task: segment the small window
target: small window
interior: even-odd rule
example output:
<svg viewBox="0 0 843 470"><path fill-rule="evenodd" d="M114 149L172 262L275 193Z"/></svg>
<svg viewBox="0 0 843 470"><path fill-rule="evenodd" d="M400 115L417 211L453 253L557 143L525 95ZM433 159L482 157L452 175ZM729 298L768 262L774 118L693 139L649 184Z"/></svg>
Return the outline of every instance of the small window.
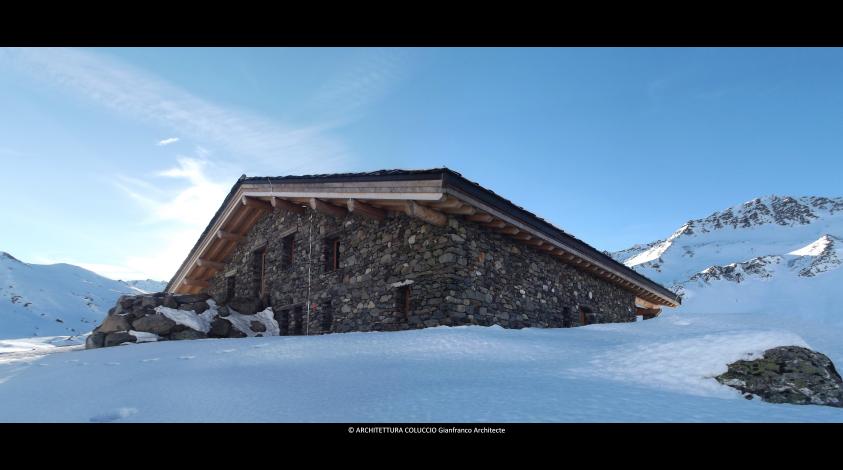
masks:
<svg viewBox="0 0 843 470"><path fill-rule="evenodd" d="M590 308L582 306L579 310L580 314L580 324L582 325L586 325L590 324L590 313L591 315L592 311Z"/></svg>
<svg viewBox="0 0 843 470"><path fill-rule="evenodd" d="M332 327L333 321L333 317L332 306L330 301L322 303L321 314L321 326L323 332L330 332Z"/></svg>
<svg viewBox="0 0 843 470"><path fill-rule="evenodd" d="M294 234L290 234L282 239L282 243L281 266L282 269L289 269L293 266L294 252Z"/></svg>
<svg viewBox="0 0 843 470"><path fill-rule="evenodd" d="M325 272L331 272L339 269L341 252L340 245L340 240L336 237L326 239L325 244Z"/></svg>
<svg viewBox="0 0 843 470"><path fill-rule="evenodd" d="M296 306L293 312L293 316L292 335L302 335L304 330L303 319L303 310L302 306Z"/></svg>
<svg viewBox="0 0 843 470"><path fill-rule="evenodd" d="M406 315L411 312L411 291L410 286L402 286L398 288L396 299L396 307L399 313Z"/></svg>
<svg viewBox="0 0 843 470"><path fill-rule="evenodd" d="M227 301L230 301L234 299L236 292L236 279L233 275L225 278L225 287L226 291L225 296Z"/></svg>
<svg viewBox="0 0 843 470"><path fill-rule="evenodd" d="M267 251L265 246L253 252L253 259L254 277L256 281L256 297L262 298L266 292L266 257Z"/></svg>

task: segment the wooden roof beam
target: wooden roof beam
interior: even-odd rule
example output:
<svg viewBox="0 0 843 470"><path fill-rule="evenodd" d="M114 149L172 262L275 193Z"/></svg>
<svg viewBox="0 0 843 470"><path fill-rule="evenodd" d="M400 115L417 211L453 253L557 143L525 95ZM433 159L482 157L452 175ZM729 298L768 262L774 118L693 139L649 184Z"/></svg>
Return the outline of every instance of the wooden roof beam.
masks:
<svg viewBox="0 0 843 470"><path fill-rule="evenodd" d="M270 201L271 202L271 206L277 210L298 214L304 214L305 210L301 205L295 204L286 200L278 198L273 196Z"/></svg>
<svg viewBox="0 0 843 470"><path fill-rule="evenodd" d="M454 208L446 209L442 210L450 214L459 215L473 215L477 213L477 210L473 207L469 205L462 205L464 206Z"/></svg>
<svg viewBox="0 0 843 470"><path fill-rule="evenodd" d="M223 270L226 264L201 258L197 260L197 266L212 269L218 271Z"/></svg>
<svg viewBox="0 0 843 470"><path fill-rule="evenodd" d="M524 241L532 239L532 236L528 234L525 232L519 232L521 233L517 233L514 237L515 239Z"/></svg>
<svg viewBox="0 0 843 470"><path fill-rule="evenodd" d="M219 239L233 241L237 242L242 240L246 236L235 233L219 230L215 236Z"/></svg>
<svg viewBox="0 0 843 470"><path fill-rule="evenodd" d="M486 224L486 226L492 228L499 229L503 228L507 225L504 221L500 220L494 220Z"/></svg>
<svg viewBox="0 0 843 470"><path fill-rule="evenodd" d="M359 214L374 220L381 221L383 220L386 214L384 210L366 204L354 199L348 199L347 202L348 211L352 213Z"/></svg>
<svg viewBox="0 0 843 470"><path fill-rule="evenodd" d="M187 286L205 288L207 288L211 285L208 281L196 279L191 279L187 278L182 281L183 285Z"/></svg>
<svg viewBox="0 0 843 470"><path fill-rule="evenodd" d="M249 207L255 208L264 211L272 211L272 205L268 202L254 197L242 196L241 202L244 206Z"/></svg>
<svg viewBox="0 0 843 470"><path fill-rule="evenodd" d="M466 217L466 219L473 222L488 223L493 221L494 217L488 214L473 214L475 215L470 215Z"/></svg>
<svg viewBox="0 0 843 470"><path fill-rule="evenodd" d="M348 212L347 209L336 206L325 202L319 199L315 198L310 198L309 204L312 209L325 214L335 217L339 218L347 216Z"/></svg>
<svg viewBox="0 0 843 470"><path fill-rule="evenodd" d="M440 212L423 206L418 204L413 201L407 201L405 208L405 213L409 216L414 217L437 226L445 226L447 223L447 216Z"/></svg>
<svg viewBox="0 0 843 470"><path fill-rule="evenodd" d="M463 206L463 202L451 196L446 196L443 201L431 202L430 207L440 210L454 209Z"/></svg>
<svg viewBox="0 0 843 470"><path fill-rule="evenodd" d="M520 230L512 226L508 226L501 229L500 228L500 232L505 234L508 235L514 235L519 234Z"/></svg>

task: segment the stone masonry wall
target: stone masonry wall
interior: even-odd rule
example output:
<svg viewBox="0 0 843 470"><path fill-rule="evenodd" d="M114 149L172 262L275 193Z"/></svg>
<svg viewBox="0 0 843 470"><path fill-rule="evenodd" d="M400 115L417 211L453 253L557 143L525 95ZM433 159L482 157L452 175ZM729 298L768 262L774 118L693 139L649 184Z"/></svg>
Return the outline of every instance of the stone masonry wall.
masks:
<svg viewBox="0 0 843 470"><path fill-rule="evenodd" d="M384 221L378 222L353 214L343 218L336 218L309 210L303 215L273 212L258 222L235 251L228 265L212 279L209 293L221 303L229 303L241 313L253 313L267 306L272 306L282 334L293 334L406 329L460 324L499 325L510 328L576 326L580 324L579 308L588 308L587 323L634 321L634 294L564 264L545 253L456 216L449 216L448 226L437 227L402 214L390 213ZM335 237L340 241L340 268L335 271L325 271L325 239ZM283 236L294 235L293 262L290 268L282 268ZM258 301L259 280L258 271L261 247L265 247L266 296ZM402 288L410 291L410 308L408 314L403 312ZM234 296L228 296L227 274L234 278Z"/></svg>

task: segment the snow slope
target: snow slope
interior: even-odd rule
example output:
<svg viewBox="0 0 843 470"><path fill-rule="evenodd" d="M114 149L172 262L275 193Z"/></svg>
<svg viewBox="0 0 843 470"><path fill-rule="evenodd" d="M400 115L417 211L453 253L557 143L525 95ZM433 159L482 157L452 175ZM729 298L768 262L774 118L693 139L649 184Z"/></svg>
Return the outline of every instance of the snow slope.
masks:
<svg viewBox="0 0 843 470"><path fill-rule="evenodd" d="M781 345L806 345L827 353L837 364L843 364L843 349L835 332L783 318L768 318L763 315L699 315L668 312L655 319L638 323L590 325L582 328L509 330L498 327L443 327L409 331L158 342L47 355L37 352L0 363L0 422L40 421L107 422L622 422L626 421L687 422L843 422L843 410L824 406L779 405L744 399L737 391L716 382L712 377L726 371L726 363Z"/></svg>
<svg viewBox="0 0 843 470"><path fill-rule="evenodd" d="M757 199L713 214L708 217L689 221L665 240L639 245L612 254L614 258L683 295L683 304L678 310L684 312L719 312L786 313L826 323L843 323L843 294L837 286L843 285L843 198L771 196Z"/></svg>
<svg viewBox="0 0 843 470"><path fill-rule="evenodd" d="M166 284L153 281L117 281L106 278L77 266L66 264L41 265L24 263L5 252L0 252L0 338L16 338L34 336L74 335L89 331L99 323L121 294L145 293L149 287L159 292Z"/></svg>

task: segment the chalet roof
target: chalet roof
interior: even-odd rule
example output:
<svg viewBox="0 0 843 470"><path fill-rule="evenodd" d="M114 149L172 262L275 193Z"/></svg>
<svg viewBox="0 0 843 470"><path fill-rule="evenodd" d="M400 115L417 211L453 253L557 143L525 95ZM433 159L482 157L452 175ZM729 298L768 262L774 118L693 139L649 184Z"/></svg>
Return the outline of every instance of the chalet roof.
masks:
<svg viewBox="0 0 843 470"><path fill-rule="evenodd" d="M188 271L194 270L200 248L208 249L211 231L221 231L223 219L232 219L232 208L239 206L237 199L256 208L261 204L270 205L261 198L269 197L275 207L276 198L289 200L298 204L325 205L315 199L337 202L358 198L368 204L393 204L400 200L416 200L424 204L420 210L433 213L439 204L440 208L455 202L466 204L460 214L467 214L465 207L473 214L478 213L491 219L498 229L509 230L510 234L524 232L524 237L576 267L589 270L635 292L637 296L656 304L676 306L681 302L676 294L520 206L447 168L414 170L391 169L368 172L266 177L248 177L244 175L236 182L222 204L167 287L168 292L176 291L187 277ZM216 252L225 253L225 248L217 248ZM204 277L209 277L212 273L208 269ZM311 191L318 186L322 192ZM409 190L412 194L400 193Z"/></svg>

